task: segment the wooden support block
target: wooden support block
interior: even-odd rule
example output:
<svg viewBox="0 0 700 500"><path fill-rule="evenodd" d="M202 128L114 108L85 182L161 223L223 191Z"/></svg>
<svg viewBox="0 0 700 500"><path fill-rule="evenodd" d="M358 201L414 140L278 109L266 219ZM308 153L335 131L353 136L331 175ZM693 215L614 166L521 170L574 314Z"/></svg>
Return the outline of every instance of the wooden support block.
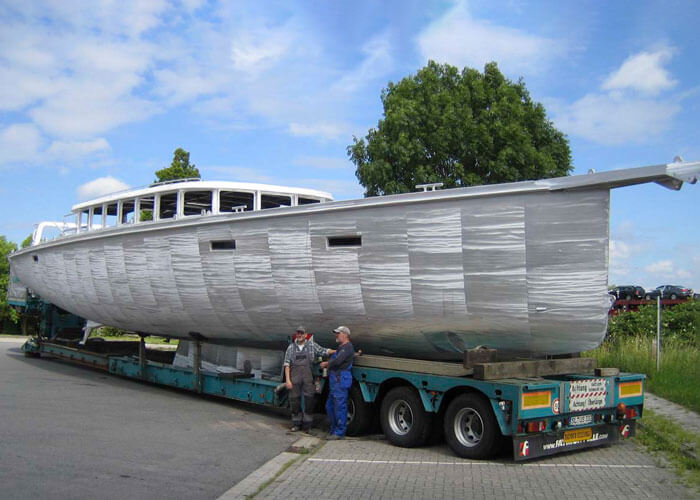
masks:
<svg viewBox="0 0 700 500"><path fill-rule="evenodd" d="M596 368L595 371L595 375L598 376L614 376L619 375L620 371L619 368L607 367L604 367L600 368Z"/></svg>
<svg viewBox="0 0 700 500"><path fill-rule="evenodd" d="M489 380L511 378L534 377L539 377L549 375L559 375L577 373L592 373L596 366L597 362L595 358L569 358L565 359L537 360L529 360L506 362L486 363L476 364L474 367L474 377L483 380Z"/></svg>
<svg viewBox="0 0 700 500"><path fill-rule="evenodd" d="M477 348L475 349L471 349L464 351L463 365L467 369L472 369L476 363L490 363L496 361L497 349L481 348Z"/></svg>
<svg viewBox="0 0 700 500"><path fill-rule="evenodd" d="M375 355L362 355L355 357L353 364L359 367L378 368L428 374L459 377L472 374L472 370L464 368L461 363L441 362L390 357Z"/></svg>

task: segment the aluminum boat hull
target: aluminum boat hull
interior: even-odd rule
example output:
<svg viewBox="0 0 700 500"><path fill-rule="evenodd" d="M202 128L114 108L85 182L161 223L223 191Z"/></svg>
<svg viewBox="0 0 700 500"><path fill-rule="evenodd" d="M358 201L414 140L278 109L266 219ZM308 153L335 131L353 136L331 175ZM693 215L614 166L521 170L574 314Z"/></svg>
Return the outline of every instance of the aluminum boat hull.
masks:
<svg viewBox="0 0 700 500"><path fill-rule="evenodd" d="M342 323L351 327L353 343L368 353L431 359L461 359L463 349L482 345L513 353L538 356L579 352L599 346L606 332L609 305L608 284L609 188L664 178L657 166L657 175L627 174L624 182L599 174L554 180L418 193L206 217L124 226L71 236L25 249L10 256L14 275L41 297L69 311L99 323L141 332L185 338L194 330L214 343L268 347L285 343L296 325L303 323L322 345L333 343L332 329ZM361 235L361 246L329 247L328 237ZM212 250L210 241L235 240L235 250Z"/></svg>

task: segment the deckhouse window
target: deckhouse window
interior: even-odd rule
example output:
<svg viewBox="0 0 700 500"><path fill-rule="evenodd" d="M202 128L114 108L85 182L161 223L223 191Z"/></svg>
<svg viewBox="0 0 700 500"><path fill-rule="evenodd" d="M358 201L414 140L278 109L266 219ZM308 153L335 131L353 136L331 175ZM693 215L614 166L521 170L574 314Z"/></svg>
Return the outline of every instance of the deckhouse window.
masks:
<svg viewBox="0 0 700 500"><path fill-rule="evenodd" d="M291 197L289 196L280 195L262 194L261 197L261 208L264 209L275 208L283 206L291 206Z"/></svg>
<svg viewBox="0 0 700 500"><path fill-rule="evenodd" d="M89 209L83 209L78 215L78 224L80 229L78 230L83 231L88 230Z"/></svg>
<svg viewBox="0 0 700 500"><path fill-rule="evenodd" d="M135 205L135 200L122 201L122 208L121 223L124 224L131 223L134 221Z"/></svg>
<svg viewBox="0 0 700 500"><path fill-rule="evenodd" d="M105 227L115 227L117 224L117 202L110 204L108 204L106 208L104 223Z"/></svg>
<svg viewBox="0 0 700 500"><path fill-rule="evenodd" d="M212 209L212 191L186 191L184 194L184 200L183 213L185 216L198 215L203 215L208 212L211 213ZM162 205L162 198L161 200L161 207Z"/></svg>
<svg viewBox="0 0 700 500"><path fill-rule="evenodd" d="M299 196L298 199L298 205L304 205L309 204L320 203L320 200L311 198L307 198Z"/></svg>
<svg viewBox="0 0 700 500"><path fill-rule="evenodd" d="M177 212L177 191L172 193L168 193L160 195L159 214L159 219L164 219L173 218Z"/></svg>
<svg viewBox="0 0 700 500"><path fill-rule="evenodd" d="M139 216L138 220L142 222L143 221L153 221L154 203L154 199L152 195L147 197L141 198L139 200Z"/></svg>
<svg viewBox="0 0 700 500"><path fill-rule="evenodd" d="M92 207L92 219L90 229L98 229L102 228L102 212L103 214L102 206Z"/></svg>
<svg viewBox="0 0 700 500"><path fill-rule="evenodd" d="M220 191L219 212L224 213L243 211L253 211L254 196L253 193L226 191Z"/></svg>

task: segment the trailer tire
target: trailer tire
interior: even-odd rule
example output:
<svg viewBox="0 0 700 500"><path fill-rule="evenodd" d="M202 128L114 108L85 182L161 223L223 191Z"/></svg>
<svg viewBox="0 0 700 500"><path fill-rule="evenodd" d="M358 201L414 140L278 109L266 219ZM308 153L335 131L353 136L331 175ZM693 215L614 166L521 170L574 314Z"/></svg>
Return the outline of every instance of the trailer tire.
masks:
<svg viewBox="0 0 700 500"><path fill-rule="evenodd" d="M365 402L360 388L354 383L350 389L348 395L348 417L346 434L350 436L356 436L366 434L369 430L373 422L375 411L374 405L370 403Z"/></svg>
<svg viewBox="0 0 700 500"><path fill-rule="evenodd" d="M476 394L463 394L456 397L450 404L445 414L444 423L445 440L456 455L463 458L478 459L488 458L496 452L499 444L500 431L492 409L488 401L484 398Z"/></svg>
<svg viewBox="0 0 700 500"><path fill-rule="evenodd" d="M395 445L403 447L416 447L425 443L430 433L433 415L425 410L422 402L415 390L409 387L396 387L387 393L381 404L380 419L382 430L388 441Z"/></svg>

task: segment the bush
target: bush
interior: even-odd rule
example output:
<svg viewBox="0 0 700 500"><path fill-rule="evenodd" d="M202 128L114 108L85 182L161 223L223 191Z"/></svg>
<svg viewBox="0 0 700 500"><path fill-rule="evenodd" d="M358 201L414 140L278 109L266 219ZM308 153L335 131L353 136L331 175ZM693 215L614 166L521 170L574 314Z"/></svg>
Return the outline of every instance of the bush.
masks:
<svg viewBox="0 0 700 500"><path fill-rule="evenodd" d="M662 338L675 340L700 348L700 301L689 301L669 307L664 307L662 311ZM622 312L618 315L611 318L608 327L608 341L616 342L625 337L652 337L656 335L657 327L657 307L653 305L640 306L639 311L632 311Z"/></svg>

